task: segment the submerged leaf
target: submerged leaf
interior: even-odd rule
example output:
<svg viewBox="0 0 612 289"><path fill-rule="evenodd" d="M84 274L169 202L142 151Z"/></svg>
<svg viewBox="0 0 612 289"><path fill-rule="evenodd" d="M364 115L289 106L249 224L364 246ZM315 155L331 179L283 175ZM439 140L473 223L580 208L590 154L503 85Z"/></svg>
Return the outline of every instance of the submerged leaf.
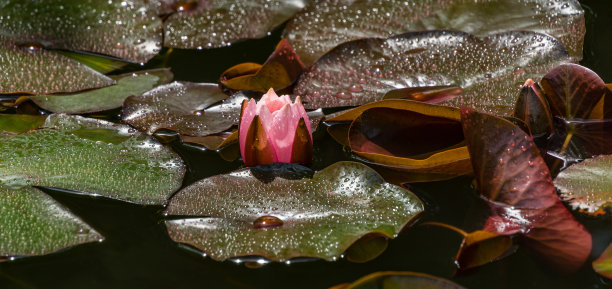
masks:
<svg viewBox="0 0 612 289"><path fill-rule="evenodd" d="M71 94L37 95L29 97L38 105L47 110L58 113L64 113L77 114L95 112L121 107L125 99L130 96L138 96L156 86L170 82L174 76L169 69L154 69L119 75L110 77L118 82L116 85L88 91Z"/></svg>
<svg viewBox="0 0 612 289"><path fill-rule="evenodd" d="M386 183L379 175L363 164L350 162L340 162L332 165L314 174L312 178L289 180L275 173L276 179L262 176L259 167L237 171L226 175L214 176L200 181L182 190L173 197L166 212L171 215L194 216L190 218L165 221L170 235L175 241L192 245L204 251L216 261L238 256L257 255L276 261L287 260L296 257L316 257L328 260L334 260L353 243L368 233L381 234L390 238L394 236L423 210L423 205L414 194L397 186ZM280 172L290 173L305 170L299 165L280 165ZM260 223L266 218L274 221L267 225Z"/></svg>
<svg viewBox="0 0 612 289"><path fill-rule="evenodd" d="M591 251L592 239L590 234L563 205L556 194L549 171L531 137L519 128L508 121L491 115L483 114L467 108L462 108L462 120L464 132L480 194L488 199L492 214L485 229L500 234L522 233L525 237L525 243L553 267L564 272L575 272L587 259Z"/></svg>
<svg viewBox="0 0 612 289"><path fill-rule="evenodd" d="M44 186L61 188L143 204L164 204L169 196L181 186L185 170L182 160L174 153L151 138L144 135L125 125L114 124L104 121L80 117L54 114L47 117L45 123L38 129L5 138L0 144L3 156L0 160L0 184L12 186Z"/></svg>
<svg viewBox="0 0 612 289"><path fill-rule="evenodd" d="M72 92L107 86L114 84L113 80L76 61L51 51L46 50L34 45L19 46L0 35L0 94L17 93L47 94L51 93Z"/></svg>
<svg viewBox="0 0 612 289"><path fill-rule="evenodd" d="M611 243L608 247L597 260L593 261L593 267L596 272L608 278L612 279L612 245Z"/></svg>
<svg viewBox="0 0 612 289"><path fill-rule="evenodd" d="M0 184L0 256L22 256L47 254L74 245L102 240L101 235L50 197L38 190L30 187L13 188Z"/></svg>
<svg viewBox="0 0 612 289"><path fill-rule="evenodd" d="M299 78L294 92L302 97L307 108L330 107L359 105L382 99L388 91L411 87L451 86L463 88L463 95L447 99L439 103L452 106L469 105L481 110L508 116L512 111L518 91L517 83L521 83L526 78L539 79L549 70L559 64L569 61L568 55L560 42L550 36L533 32L506 32L480 39L462 32L437 30L402 34L385 39L369 38L344 43L335 48L320 59Z"/></svg>
<svg viewBox="0 0 612 289"><path fill-rule="evenodd" d="M0 134L17 134L21 133L38 128L45 122L46 116L38 115L12 114L2 114L0 117Z"/></svg>
<svg viewBox="0 0 612 289"><path fill-rule="evenodd" d="M320 0L315 1L300 12L287 24L283 36L289 40L307 65L311 64L325 53L341 43L366 37L387 37L405 32L444 29L462 31L482 37L504 31L517 30L530 30L549 34L558 39L568 50L573 57L578 60L582 58L582 48L585 31L584 12L579 2L575 0L552 1L540 0L517 1L511 0L445 0L393 1Z"/></svg>
<svg viewBox="0 0 612 289"><path fill-rule="evenodd" d="M131 125L150 134L161 128L169 129L185 135L202 136L222 132L239 123L241 102L248 98L242 93L238 93L229 98L220 90L217 84L207 83L174 82L156 88L141 95L128 97L124 104L122 120ZM223 100L219 105L212 105Z"/></svg>
<svg viewBox="0 0 612 289"><path fill-rule="evenodd" d="M554 181L555 185L560 192L562 198L568 201L574 209L578 208L589 213L593 213L602 212L605 207L612 207L612 155L601 155L594 158L584 160L583 162L571 165L557 176Z"/></svg>
<svg viewBox="0 0 612 289"><path fill-rule="evenodd" d="M295 82L304 69L304 65L294 51L290 44L283 38L274 51L262 66L251 63L245 63L237 65L225 71L221 76L220 82L225 86L234 90L251 90L265 93L271 88L277 91L288 87Z"/></svg>
<svg viewBox="0 0 612 289"><path fill-rule="evenodd" d="M390 271L386 272L380 272L369 274L350 284L343 284L335 286L329 289L405 289L409 288L430 289L463 289L465 288L448 280L421 273L409 272L397 272Z"/></svg>
<svg viewBox="0 0 612 289"><path fill-rule="evenodd" d="M295 0L291 1L267 0L219 1L212 1L198 0L192 1L170 0L149 0L151 8L157 6L161 13L165 14L173 12L164 22L165 33L164 38L164 46L192 49L214 48L228 46L239 40L253 38L260 38L265 36L275 27L286 21L307 4L308 0Z"/></svg>
<svg viewBox="0 0 612 289"><path fill-rule="evenodd" d="M26 44L31 43L39 45L45 48L84 51L113 56L139 63L144 63L157 54L161 47L162 33L162 22L151 10L147 9L142 0L125 1L121 0L98 1L94 0L52 0L38 1L0 0L0 17L2 25L1 36L14 42ZM54 73L66 72L64 68Z"/></svg>

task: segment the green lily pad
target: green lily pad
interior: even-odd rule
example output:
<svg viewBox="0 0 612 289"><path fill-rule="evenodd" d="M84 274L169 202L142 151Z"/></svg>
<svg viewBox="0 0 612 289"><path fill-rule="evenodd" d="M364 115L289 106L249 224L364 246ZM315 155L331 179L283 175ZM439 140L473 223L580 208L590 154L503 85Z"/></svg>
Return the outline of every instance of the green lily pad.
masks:
<svg viewBox="0 0 612 289"><path fill-rule="evenodd" d="M167 83L172 80L173 75L169 69L154 69L119 75L110 77L118 82L116 85L88 91L72 94L36 95L30 97L36 104L45 109L58 113L64 113L77 114L95 112L121 107L126 98L133 95L138 96L158 85Z"/></svg>
<svg viewBox="0 0 612 289"><path fill-rule="evenodd" d="M580 209L590 213L602 212L605 207L612 207L612 155L601 155L573 165L560 172L554 181L555 186L560 192L562 198L568 201L574 209Z"/></svg>
<svg viewBox="0 0 612 289"><path fill-rule="evenodd" d="M0 118L0 134L16 134L28 131L40 127L44 122L47 116L37 115L11 114L2 114Z"/></svg>
<svg viewBox="0 0 612 289"><path fill-rule="evenodd" d="M353 41L339 45L316 62L298 79L294 93L302 96L306 108L349 106L359 105L378 100L382 100L388 91L410 87L452 86L464 89L461 95L443 100L437 104L456 106L467 105L480 110L502 115L508 115L512 113L521 86L526 78L539 79L554 67L569 60L569 56L560 42L548 35L532 32L506 32L479 39L463 32L434 30L430 31L408 33L385 39L370 38Z"/></svg>
<svg viewBox="0 0 612 289"><path fill-rule="evenodd" d="M174 12L164 22L165 29L164 46L193 49L201 49L223 47L242 39L257 38L262 38L275 27L286 21L307 4L309 0L296 0L290 1L268 0L218 1L207 1L201 0L191 1L169 0L157 0L150 3L151 7L157 7L160 13L167 13Z"/></svg>
<svg viewBox="0 0 612 289"><path fill-rule="evenodd" d="M462 289L465 288L448 280L426 274L413 272L397 272L390 271L386 272L380 272L369 274L350 284L342 284L335 286L329 289L405 289L409 288L430 289Z"/></svg>
<svg viewBox="0 0 612 289"><path fill-rule="evenodd" d="M297 257L316 257L333 261L362 236L371 233L378 233L390 238L396 236L402 228L423 211L423 204L414 194L400 187L387 183L374 171L363 164L351 162L340 162L332 165L314 174L312 178L288 180L278 174L296 172L304 175L303 167L295 165L278 165L281 169L272 178L263 176L260 167L241 170L229 174L215 176L202 180L178 192L171 200L166 212L171 215L190 216L194 217L165 221L170 235L174 241L189 244L204 251L215 260L224 260L232 257L254 255L262 256L274 261L282 261Z"/></svg>
<svg viewBox="0 0 612 289"><path fill-rule="evenodd" d="M577 0L550 1L542 0L517 1L513 0L487 0L483 1L463 0L449 0L445 1L431 0L407 1L389 0L391 1L321 0L313 2L295 16L286 26L283 37L288 39L302 59L308 66L328 51L341 43L362 38L377 37L387 37L406 32L443 29L462 31L482 37L505 31L516 30L527 30L550 34L558 39L576 60L582 59L582 48L585 31L584 11Z"/></svg>
<svg viewBox="0 0 612 289"><path fill-rule="evenodd" d="M17 93L47 94L51 93L70 92L102 87L111 85L115 83L112 79L74 60L51 51L46 50L36 46L20 46L0 35L0 94ZM0 11L2 6L0 3Z"/></svg>
<svg viewBox="0 0 612 289"><path fill-rule="evenodd" d="M123 111L123 121L150 134L161 128L172 130L184 135L199 136L207 135L224 131L239 123L242 100L247 99L243 93L238 93L228 98L220 89L217 84L208 83L174 82L169 84L161 86L141 95L129 97L125 101ZM212 105L221 101L219 105Z"/></svg>
<svg viewBox="0 0 612 289"><path fill-rule="evenodd" d="M44 193L31 187L15 188L0 185L0 256L23 256L47 254L74 245L102 240L102 236L80 219Z"/></svg>
<svg viewBox="0 0 612 289"><path fill-rule="evenodd" d="M593 261L593 267L595 271L604 276L608 278L612 279L612 245L611 243L608 247L597 260Z"/></svg>
<svg viewBox="0 0 612 289"><path fill-rule="evenodd" d="M162 22L153 11L149 10L142 0L127 1L119 0L98 1L94 0L52 0L38 1L0 0L0 21L2 28L0 36L11 40L16 43L34 43L46 48L84 51L113 56L135 62L142 63L146 62L160 51L162 38Z"/></svg>
<svg viewBox="0 0 612 289"><path fill-rule="evenodd" d="M0 145L3 156L0 160L0 184L12 186L45 186L62 188L81 192L92 195L99 195L141 204L164 204L169 196L180 188L185 171L182 160L174 153L151 138L140 133L126 125L120 125L100 120L57 114L47 116L45 123L38 129L4 138Z"/></svg>

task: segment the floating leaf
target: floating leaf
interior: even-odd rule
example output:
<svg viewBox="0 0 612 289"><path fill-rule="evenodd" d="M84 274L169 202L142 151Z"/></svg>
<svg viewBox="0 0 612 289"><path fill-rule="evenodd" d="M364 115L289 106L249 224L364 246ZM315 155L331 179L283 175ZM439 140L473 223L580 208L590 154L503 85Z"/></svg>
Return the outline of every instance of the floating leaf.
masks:
<svg viewBox="0 0 612 289"><path fill-rule="evenodd" d="M165 29L164 46L192 49L214 48L228 46L232 43L242 39L257 38L263 37L275 27L286 21L307 4L307 0L282 1L276 0L220 1L206 1L202 0L192 1L168 0L151 1L152 7L158 6L163 14L176 11L167 18L164 23Z"/></svg>
<svg viewBox="0 0 612 289"><path fill-rule="evenodd" d="M161 47L162 33L162 22L153 12L147 9L143 1L139 0L132 1L114 0L105 1L85 0L58 0L36 1L2 0L0 4L0 23L2 23L2 36L16 43L31 44L39 45L45 48L84 51L113 56L139 63L145 63L156 54ZM49 74L67 71L63 69L53 72L49 69Z"/></svg>
<svg viewBox="0 0 612 289"><path fill-rule="evenodd" d="M36 104L45 109L54 112L76 114L95 112L121 107L125 99L130 96L138 96L158 85L167 83L172 80L173 75L169 69L154 69L114 76L110 76L118 83L115 85L98 89L72 94L36 95L30 97Z"/></svg>
<svg viewBox="0 0 612 289"><path fill-rule="evenodd" d="M30 187L14 188L0 185L0 256L23 256L47 254L74 245L101 240L102 236L97 232L54 200L39 190Z"/></svg>
<svg viewBox="0 0 612 289"><path fill-rule="evenodd" d="M508 121L491 115L483 114L467 108L462 108L462 120L464 132L480 194L488 199L493 215L485 228L499 234L509 234L522 232L525 237L525 243L552 266L560 271L569 272L577 270L586 260L590 254L592 243L591 235L573 216L563 205L556 194L548 169L531 137L519 128Z"/></svg>
<svg viewBox="0 0 612 289"><path fill-rule="evenodd" d="M447 280L433 276L421 273L409 272L396 272L390 271L388 272L378 272L365 276L350 284L343 284L335 286L329 289L399 289L408 288L431 289L463 289L464 287Z"/></svg>
<svg viewBox="0 0 612 289"><path fill-rule="evenodd" d="M527 126L532 136L547 136L554 131L552 116L546 97L538 84L529 79L526 82L521 90L513 116L523 121Z"/></svg>
<svg viewBox="0 0 612 289"><path fill-rule="evenodd" d="M274 51L262 66L251 63L247 63L239 64L225 71L221 76L220 82L225 86L234 90L251 90L265 93L271 88L277 91L288 87L295 82L304 69L304 65L294 51L290 44L283 38Z"/></svg>
<svg viewBox="0 0 612 289"><path fill-rule="evenodd" d="M0 94L17 93L47 94L51 93L70 92L102 87L114 84L113 80L76 61L58 54L33 45L19 46L0 35Z"/></svg>
<svg viewBox="0 0 612 289"><path fill-rule="evenodd" d="M128 97L124 104L122 120L131 125L150 134L161 128L172 130L184 135L201 136L222 132L239 123L241 104L243 100L248 98L242 93L238 93L229 98L220 90L217 84L204 83L174 82L157 88L138 96ZM212 105L223 100L221 104L213 106Z"/></svg>
<svg viewBox="0 0 612 289"><path fill-rule="evenodd" d="M612 279L612 245L611 243L608 247L597 260L593 261L593 267L596 272L608 278Z"/></svg>
<svg viewBox="0 0 612 289"><path fill-rule="evenodd" d="M421 173L444 174L447 179L471 172L469 154L465 145L460 120L460 113L458 109L405 100L385 100L362 106L336 116L327 120L329 122L353 120L347 134L351 150L359 156L378 165L400 171Z"/></svg>
<svg viewBox="0 0 612 289"><path fill-rule="evenodd" d="M550 36L533 32L506 32L479 39L469 34L456 31L442 31L438 30L402 34L387 39L373 38L352 41L340 45L325 55L309 68L298 80L294 92L302 96L307 108L347 106L359 105L382 99L386 93L392 90L413 87L450 86L459 87L464 90L462 95L445 100L439 103L453 106L468 105L481 110L503 115L509 115L514 107L519 89L517 83L522 83L525 78L539 79L549 70L559 64L569 60L568 55L560 42Z"/></svg>
<svg viewBox="0 0 612 289"><path fill-rule="evenodd" d="M77 52L65 50L53 50L57 53L63 55L79 62L103 74L105 74L122 68L129 64L128 62L116 58L100 55L92 54L81 52Z"/></svg>
<svg viewBox="0 0 612 289"><path fill-rule="evenodd" d="M585 31L584 12L579 2L575 0L567 0L555 2L544 0L515 1L511 0L491 0L479 1L455 0L439 1L435 0L405 1L391 1L319 0L309 5L295 16L286 26L283 36L289 40L307 65L311 64L325 53L341 43L366 37L386 37L406 32L443 29L462 31L482 37L504 31L517 30L528 30L550 34L560 40L574 58L578 60L582 58L582 48Z"/></svg>
<svg viewBox="0 0 612 289"><path fill-rule="evenodd" d="M278 172L291 175L305 170L299 166L283 164L272 177L261 172L259 167L237 171L226 175L214 176L200 181L182 190L172 198L166 212L172 215L195 216L191 218L165 221L172 240L192 245L204 251L216 261L238 256L257 255L276 261L287 260L296 257L316 257L328 260L334 260L353 243L368 233L376 233L392 238L423 210L423 205L416 196L400 187L386 183L379 175L363 164L350 162L341 162L332 165L314 174L312 178L288 180Z"/></svg>
<svg viewBox="0 0 612 289"><path fill-rule="evenodd" d="M4 134L8 133L12 134L16 134L28 131L39 127L45 122L46 116L38 115L12 114L2 114L0 117L0 134Z"/></svg>
<svg viewBox="0 0 612 289"><path fill-rule="evenodd" d="M418 101L432 104L440 102L447 99L455 97L460 95L463 91L460 87L446 86L434 86L430 87L411 87L393 90L386 93L383 98L386 99L404 99Z"/></svg>
<svg viewBox="0 0 612 289"><path fill-rule="evenodd" d="M185 168L182 161L177 155L154 140L125 125L113 124L105 121L72 116L54 114L47 117L43 126L38 129L5 138L0 144L3 156L0 160L0 183L12 186L42 186L55 187L78 191L92 195L98 195L143 204L164 204L167 198L181 186Z"/></svg>
<svg viewBox="0 0 612 289"><path fill-rule="evenodd" d="M376 258L384 252L388 246L388 240L389 238L384 235L378 234L368 234L359 239L348 248L345 253L347 260L357 263L364 263L372 260Z"/></svg>
<svg viewBox="0 0 612 289"><path fill-rule="evenodd" d="M554 183L559 190L562 198L568 201L574 209L578 208L590 213L602 212L605 207L612 207L612 155L601 155L590 159L587 159L580 163L574 164L564 170L555 178Z"/></svg>

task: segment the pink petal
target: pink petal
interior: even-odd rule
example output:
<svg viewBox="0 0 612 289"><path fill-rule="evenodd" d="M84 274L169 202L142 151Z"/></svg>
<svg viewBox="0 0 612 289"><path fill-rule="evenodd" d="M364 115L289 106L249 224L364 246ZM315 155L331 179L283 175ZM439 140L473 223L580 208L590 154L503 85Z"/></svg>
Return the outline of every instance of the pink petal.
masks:
<svg viewBox="0 0 612 289"><path fill-rule="evenodd" d="M287 102L282 98L277 95L271 87L268 92L261 97L260 103L262 103L266 105L270 113L272 113L281 109Z"/></svg>
<svg viewBox="0 0 612 289"><path fill-rule="evenodd" d="M267 124L270 132L269 136L273 142L279 162L287 163L291 161L291 150L292 148L295 129L291 130L295 125L293 124L298 122L295 119L295 115L293 115L290 104L285 104L281 109L274 112L272 122ZM265 122L263 126L267 126Z"/></svg>
<svg viewBox="0 0 612 289"><path fill-rule="evenodd" d="M268 142L271 143L275 150L274 154L274 158L275 162L278 162L278 154L277 149L275 143L275 139L271 127L274 121L274 116L270 112L265 105L258 105L256 113L259 117L266 134L268 138ZM258 104L262 104L261 100Z"/></svg>
<svg viewBox="0 0 612 289"><path fill-rule="evenodd" d="M247 104L242 114L241 119L239 125L239 140L240 152L243 160L245 156L245 147L246 137L247 133L255 115L256 115L257 105L256 101L252 98Z"/></svg>

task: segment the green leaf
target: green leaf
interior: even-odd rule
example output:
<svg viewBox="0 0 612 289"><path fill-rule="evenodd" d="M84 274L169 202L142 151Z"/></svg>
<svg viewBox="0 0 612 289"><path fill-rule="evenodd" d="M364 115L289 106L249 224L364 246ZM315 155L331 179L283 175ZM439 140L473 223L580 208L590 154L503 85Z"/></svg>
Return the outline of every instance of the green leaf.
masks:
<svg viewBox="0 0 612 289"><path fill-rule="evenodd" d="M103 74L105 74L121 68L127 65L128 62L118 59L106 56L99 55L82 52L78 52L63 50L53 50L57 53L63 55L79 62L86 65L91 68Z"/></svg>
<svg viewBox="0 0 612 289"><path fill-rule="evenodd" d="M611 243L608 247L597 260L593 261L593 267L596 272L608 278L612 279L612 245Z"/></svg>
<svg viewBox="0 0 612 289"><path fill-rule="evenodd" d="M517 1L513 0L487 0L483 1L451 0L442 1L434 0L405 1L393 0L382 1L330 0L319 0L309 5L295 16L286 26L283 37L288 39L306 64L310 65L325 53L341 43L362 38L375 37L387 37L405 32L444 29L462 31L482 37L505 31L518 30L529 30L549 34L558 39L568 50L573 58L580 60L582 56L582 48L585 31L584 12L578 0L555 2L544 0Z"/></svg>
<svg viewBox="0 0 612 289"><path fill-rule="evenodd" d="M40 127L44 122L47 116L37 115L13 114L2 114L0 117L0 134L4 133L15 134L21 133L30 130Z"/></svg>
<svg viewBox="0 0 612 289"><path fill-rule="evenodd" d="M426 274L413 272L397 272L390 271L386 272L378 272L365 276L350 284L343 284L335 286L329 289L406 289L410 288L427 289L463 289L465 288L448 280Z"/></svg>
<svg viewBox="0 0 612 289"><path fill-rule="evenodd" d="M190 218L165 221L170 235L175 241L192 245L204 251L215 260L224 260L235 256L258 255L278 262L296 257L316 257L333 261L355 242L366 234L375 233L392 238L423 210L423 204L414 194L400 187L387 183L374 171L361 163L341 162L332 165L314 174L313 178L303 178L307 171L298 165L277 164L273 166L272 176L260 167L255 167L204 179L182 190L172 198L166 212L171 215L194 216ZM287 180L285 175L291 176L299 174L300 179ZM266 226L262 220L270 220Z"/></svg>
<svg viewBox="0 0 612 289"><path fill-rule="evenodd" d="M224 131L239 123L242 100L247 99L243 93L238 93L229 98L220 90L217 84L206 83L174 82L156 88L144 94L127 98L124 104L122 120L131 125L150 134L161 128L172 130L184 135L199 136L207 135ZM212 105L221 101L219 105Z"/></svg>
<svg viewBox="0 0 612 289"><path fill-rule="evenodd" d="M0 184L12 186L42 186L55 187L82 192L91 195L99 195L141 204L164 204L169 196L180 188L185 170L182 160L174 153L153 139L138 132L128 126L110 123L105 121L74 116L55 114L47 117L45 124L38 129L5 138L0 144L3 156L0 160Z"/></svg>
<svg viewBox="0 0 612 289"><path fill-rule="evenodd" d="M606 207L612 207L612 155L601 155L593 158L584 160L583 162L571 165L566 169L560 172L554 181L555 186L560 192L562 198L570 203L574 209L580 209L588 213L602 213Z"/></svg>
<svg viewBox="0 0 612 289"><path fill-rule="evenodd" d="M92 0L54 0L38 1L0 0L0 17L2 25L1 37L11 40L16 43L36 43L46 48L84 51L116 57L139 63L144 63L157 54L161 47L162 35L162 22L153 12L147 8L142 0L127 1L119 0L100 1Z"/></svg>
<svg viewBox="0 0 612 289"><path fill-rule="evenodd" d="M293 92L302 96L305 107L310 108L348 106L361 105L366 103L383 99L386 93L393 90L411 87L453 86L463 88L463 94L448 98L436 104L455 106L467 105L483 111L504 115L511 115L516 101L516 96L520 90L517 84L522 84L526 78L539 79L552 68L569 60L569 56L560 42L548 35L523 31L501 33L483 38L477 38L464 32L435 30L402 34L385 39L377 38L369 38L343 43L326 54L300 76Z"/></svg>
<svg viewBox="0 0 612 289"><path fill-rule="evenodd" d="M138 96L158 85L167 83L172 80L173 75L169 69L155 69L153 70L148 70L114 76L111 77L118 82L116 85L88 91L72 94L37 95L29 97L39 106L52 112L76 114L95 112L121 107L125 99L130 96Z"/></svg>
<svg viewBox="0 0 612 289"><path fill-rule="evenodd" d="M0 184L0 256L22 256L47 254L74 245L102 240L102 236L97 232L54 200L39 190L30 187L14 188Z"/></svg>
<svg viewBox="0 0 612 289"><path fill-rule="evenodd" d="M192 49L214 48L228 46L239 40L254 38L262 38L275 27L283 23L305 6L308 0L296 0L290 1L268 0L218 1L187 1L181 2L174 0L157 0L149 2L151 7L161 7L158 12L162 14L173 13L164 22L165 33L164 38L164 46Z"/></svg>

